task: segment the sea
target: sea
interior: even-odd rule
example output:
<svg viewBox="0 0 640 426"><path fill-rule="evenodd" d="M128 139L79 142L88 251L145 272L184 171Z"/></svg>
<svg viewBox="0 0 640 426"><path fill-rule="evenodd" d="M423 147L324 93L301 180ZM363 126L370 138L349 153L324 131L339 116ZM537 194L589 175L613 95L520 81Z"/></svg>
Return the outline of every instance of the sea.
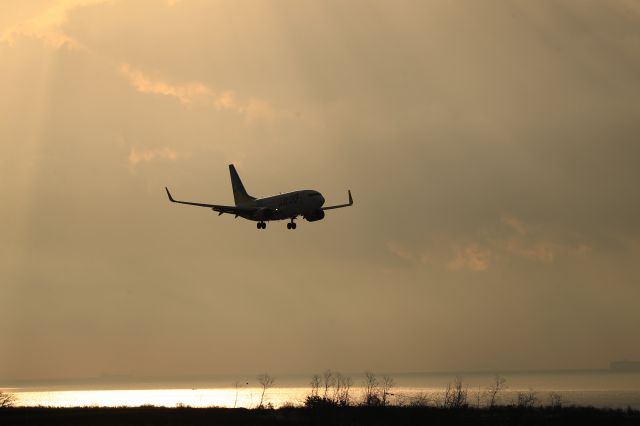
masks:
<svg viewBox="0 0 640 426"><path fill-rule="evenodd" d="M255 375L191 377L160 379L140 378L125 376L111 376L70 382L20 383L1 388L15 394L17 406L82 407L134 407L139 406L188 407L237 407L254 408L261 404L277 408L286 405L302 405L310 392L310 375L274 375L275 383L263 391ZM507 372L497 375L505 379L504 388L498 393L497 400L499 404L512 404L516 402L519 394L533 397L536 405L551 405L552 398L567 406L588 406L619 409L631 408L640 410L640 372L619 372L608 370L575 371ZM473 406L486 406L489 400L488 391L496 379L496 374L483 372L468 372L464 373L410 373L386 374L393 379L393 386L389 391L389 402L397 404L409 404L416 401L422 404L437 405L442 402L445 390L459 380L467 394L468 403ZM358 403L362 398L363 392L364 374L342 374L351 378L353 385L350 392L351 402ZM320 397L325 393L321 386ZM328 396L332 395L333 389L329 389ZM377 375L380 382L383 375Z"/></svg>

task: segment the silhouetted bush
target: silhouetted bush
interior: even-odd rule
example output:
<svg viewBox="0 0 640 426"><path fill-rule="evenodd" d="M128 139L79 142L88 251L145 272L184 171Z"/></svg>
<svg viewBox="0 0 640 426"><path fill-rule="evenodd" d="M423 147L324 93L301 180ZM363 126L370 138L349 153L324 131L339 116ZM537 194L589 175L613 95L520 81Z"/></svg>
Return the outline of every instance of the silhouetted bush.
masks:
<svg viewBox="0 0 640 426"><path fill-rule="evenodd" d="M550 407L555 408L561 408L564 402L562 397L559 393L555 392L551 392L549 395L550 401Z"/></svg>
<svg viewBox="0 0 640 426"><path fill-rule="evenodd" d="M490 409L496 406L498 399L498 394L506 388L506 379L498 375L496 375L493 383L489 386L488 391L488 400L487 404Z"/></svg>
<svg viewBox="0 0 640 426"><path fill-rule="evenodd" d="M444 395L443 404L443 408L454 409L468 408L468 390L463 389L463 384L461 378L456 378L454 385L448 384Z"/></svg>
<svg viewBox="0 0 640 426"><path fill-rule="evenodd" d="M372 407L376 407L383 406L383 402L379 395L377 394L369 394L371 395L366 395L364 400L363 403L365 406Z"/></svg>
<svg viewBox="0 0 640 426"><path fill-rule="evenodd" d="M530 408L534 407L537 401L537 394L532 390L524 392L519 392L517 393L515 405L520 408Z"/></svg>
<svg viewBox="0 0 640 426"><path fill-rule="evenodd" d="M431 399L428 394L422 392L412 396L409 400L409 404L407 404L411 407L426 407L430 404Z"/></svg>
<svg viewBox="0 0 640 426"><path fill-rule="evenodd" d="M311 391L305 400L305 407L314 408L324 407L349 406L351 403L351 390L353 385L353 381L349 376L343 376L340 372L334 373L330 370L326 370L321 377L317 374L313 376L310 382L311 387ZM320 396L320 388L323 388L322 396Z"/></svg>
<svg viewBox="0 0 640 426"><path fill-rule="evenodd" d="M331 399L314 395L310 395L306 397L304 405L306 408L317 409L321 409L339 406L336 402Z"/></svg>
<svg viewBox="0 0 640 426"><path fill-rule="evenodd" d="M377 378L375 374L369 371L365 371L365 378L363 386L364 390L363 399L363 405L373 407L382 405L382 400L379 395L379 383Z"/></svg>

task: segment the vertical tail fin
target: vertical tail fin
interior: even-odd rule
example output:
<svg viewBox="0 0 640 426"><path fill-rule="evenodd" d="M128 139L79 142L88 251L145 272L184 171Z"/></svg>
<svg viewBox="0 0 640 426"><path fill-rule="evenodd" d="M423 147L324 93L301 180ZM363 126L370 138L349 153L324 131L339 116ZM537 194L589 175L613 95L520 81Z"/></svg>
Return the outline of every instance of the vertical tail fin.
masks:
<svg viewBox="0 0 640 426"><path fill-rule="evenodd" d="M233 164L230 164L229 167L233 193L236 206L244 205L248 204L255 200L255 198L247 194L243 184Z"/></svg>

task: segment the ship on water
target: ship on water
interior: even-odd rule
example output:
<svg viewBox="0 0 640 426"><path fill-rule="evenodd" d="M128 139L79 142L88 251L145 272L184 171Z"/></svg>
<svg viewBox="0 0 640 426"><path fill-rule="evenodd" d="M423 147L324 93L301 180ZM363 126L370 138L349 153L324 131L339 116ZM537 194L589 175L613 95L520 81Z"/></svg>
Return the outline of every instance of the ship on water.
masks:
<svg viewBox="0 0 640 426"><path fill-rule="evenodd" d="M640 372L640 361L634 361L625 360L621 361L614 361L610 362L610 370L618 372Z"/></svg>

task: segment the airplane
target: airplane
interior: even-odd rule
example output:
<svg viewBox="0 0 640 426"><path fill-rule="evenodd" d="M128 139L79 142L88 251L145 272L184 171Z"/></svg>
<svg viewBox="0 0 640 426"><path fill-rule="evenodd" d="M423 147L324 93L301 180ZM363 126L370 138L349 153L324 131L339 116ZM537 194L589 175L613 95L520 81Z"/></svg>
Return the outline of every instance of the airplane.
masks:
<svg viewBox="0 0 640 426"><path fill-rule="evenodd" d="M248 194L233 164L229 164L229 168L235 205L229 206L175 200L167 187L165 187L169 200L174 203L205 207L209 208L221 215L225 213L257 222L256 229L266 229L267 221L282 220L291 220L287 225L287 229L296 229L295 220L300 216L311 223L325 218L325 210L341 208L353 205L353 200L350 189L348 192L348 203L323 207L325 200L320 192L313 190L301 190L264 198L257 199Z"/></svg>

